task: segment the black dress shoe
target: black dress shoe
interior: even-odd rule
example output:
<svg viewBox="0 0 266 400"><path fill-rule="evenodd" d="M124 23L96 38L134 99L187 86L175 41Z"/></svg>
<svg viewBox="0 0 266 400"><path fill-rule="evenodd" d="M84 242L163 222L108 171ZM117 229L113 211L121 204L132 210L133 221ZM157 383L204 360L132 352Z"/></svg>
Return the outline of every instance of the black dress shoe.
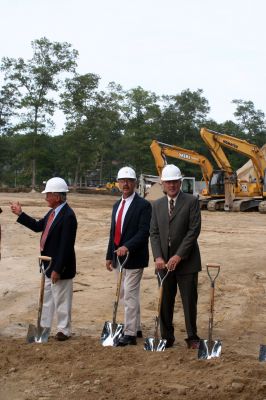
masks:
<svg viewBox="0 0 266 400"><path fill-rule="evenodd" d="M166 346L164 347L168 348L173 347L175 340L176 339L167 339Z"/></svg>
<svg viewBox="0 0 266 400"><path fill-rule="evenodd" d="M135 345L137 344L136 339L136 337L135 336L125 335L121 337L118 342L117 346L124 346L131 345Z"/></svg>
<svg viewBox="0 0 266 400"><path fill-rule="evenodd" d="M138 330L137 333L137 338L143 338L143 335L141 330Z"/></svg>
<svg viewBox="0 0 266 400"><path fill-rule="evenodd" d="M61 332L57 332L56 336L55 334L55 339L59 341L65 341L69 339L70 337L65 335L65 334Z"/></svg>
<svg viewBox="0 0 266 400"><path fill-rule="evenodd" d="M196 335L192 335L194 336L190 336L186 339L185 340L187 344L187 347L190 349L198 349L199 347L200 342L200 338Z"/></svg>

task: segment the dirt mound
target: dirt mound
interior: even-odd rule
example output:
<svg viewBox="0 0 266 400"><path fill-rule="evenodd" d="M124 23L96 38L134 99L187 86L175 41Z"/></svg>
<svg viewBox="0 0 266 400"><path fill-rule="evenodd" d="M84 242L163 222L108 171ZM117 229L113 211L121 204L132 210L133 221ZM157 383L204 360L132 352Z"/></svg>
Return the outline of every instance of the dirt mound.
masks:
<svg viewBox="0 0 266 400"><path fill-rule="evenodd" d="M10 400L79 399L107 400L120 399L131 400L140 399L145 400L166 398L171 400L182 399L200 400L213 399L219 400L248 399L264 399L266 394L265 367L249 356L242 357L227 348L222 360L198 361L195 350L187 351L181 343L163 353L148 353L139 345L128 348L104 348L100 345L98 340L88 337L75 337L68 342L59 343L51 339L48 344L40 345L28 345L17 339L1 339L0 380L0 399Z"/></svg>

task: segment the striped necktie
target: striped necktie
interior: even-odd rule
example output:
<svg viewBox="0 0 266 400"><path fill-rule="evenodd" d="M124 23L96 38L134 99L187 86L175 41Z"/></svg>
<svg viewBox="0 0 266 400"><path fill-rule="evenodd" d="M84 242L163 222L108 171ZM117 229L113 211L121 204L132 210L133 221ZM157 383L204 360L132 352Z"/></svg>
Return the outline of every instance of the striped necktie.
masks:
<svg viewBox="0 0 266 400"><path fill-rule="evenodd" d="M174 200L172 199L170 199L169 204L170 208L169 206L169 215L171 218L174 208Z"/></svg>
<svg viewBox="0 0 266 400"><path fill-rule="evenodd" d="M40 248L42 252L44 248L44 247L49 231L50 228L54 219L55 213L54 209L49 215L48 218L46 226L41 237L40 244Z"/></svg>

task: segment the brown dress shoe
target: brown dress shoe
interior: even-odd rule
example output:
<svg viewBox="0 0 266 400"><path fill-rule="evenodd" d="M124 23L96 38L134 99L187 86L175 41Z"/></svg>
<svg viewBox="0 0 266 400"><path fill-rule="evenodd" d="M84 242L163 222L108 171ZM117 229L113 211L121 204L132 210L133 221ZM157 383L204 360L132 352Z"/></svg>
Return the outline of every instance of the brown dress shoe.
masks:
<svg viewBox="0 0 266 400"><path fill-rule="evenodd" d="M55 339L59 341L65 341L69 339L70 337L65 335L65 334L61 332L57 332L56 336L55 334Z"/></svg>

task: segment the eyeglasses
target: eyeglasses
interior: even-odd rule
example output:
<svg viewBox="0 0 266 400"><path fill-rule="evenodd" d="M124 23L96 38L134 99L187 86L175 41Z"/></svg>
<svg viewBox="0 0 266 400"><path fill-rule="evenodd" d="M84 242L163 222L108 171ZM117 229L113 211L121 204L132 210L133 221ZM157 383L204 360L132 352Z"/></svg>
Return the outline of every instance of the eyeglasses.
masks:
<svg viewBox="0 0 266 400"><path fill-rule="evenodd" d="M133 179L129 178L125 178L123 179L118 179L118 182L123 184L124 183L133 183L136 181Z"/></svg>

